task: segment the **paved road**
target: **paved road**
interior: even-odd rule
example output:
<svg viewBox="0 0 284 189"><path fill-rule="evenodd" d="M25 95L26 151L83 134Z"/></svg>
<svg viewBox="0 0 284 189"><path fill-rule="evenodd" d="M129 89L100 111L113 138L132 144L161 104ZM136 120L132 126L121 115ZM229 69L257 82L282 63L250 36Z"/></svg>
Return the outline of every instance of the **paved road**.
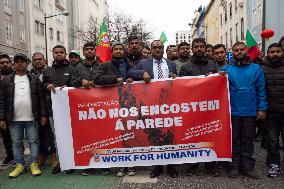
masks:
<svg viewBox="0 0 284 189"><path fill-rule="evenodd" d="M43 189L48 188L53 189L58 188L75 189L100 188L107 189L109 188L114 189L118 188L133 189L147 188L164 189L186 189L190 188L195 189L246 189L282 189L284 186L284 175L274 179L269 178L266 176L265 157L266 152L262 149L259 148L259 143L256 143L256 151L255 156L257 159L257 170L261 176L261 180L251 180L243 176L237 179L232 179L228 178L226 172L222 170L220 178L214 178L207 175L203 176L199 176L187 177L185 174L186 166L180 166L179 169L180 175L178 179L173 179L166 176L162 176L157 179L149 179L149 169L145 168L141 169L135 177L116 178L115 173L104 177L99 170L94 175L86 177L80 175L80 171L78 171L74 174L70 175L66 175L64 172L57 175L51 175L51 168L47 166L43 170L43 175L35 178L31 177L29 173L15 179L8 179L7 175L13 169L4 170L0 170L0 189L34 189L38 188ZM0 157L2 160L3 154L3 147L1 139L0 141Z"/></svg>

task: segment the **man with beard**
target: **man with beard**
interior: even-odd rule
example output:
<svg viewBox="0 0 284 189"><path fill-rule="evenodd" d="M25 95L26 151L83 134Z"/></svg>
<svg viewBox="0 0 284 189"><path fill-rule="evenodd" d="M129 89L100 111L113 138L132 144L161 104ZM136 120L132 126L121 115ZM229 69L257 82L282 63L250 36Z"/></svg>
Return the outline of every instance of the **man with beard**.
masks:
<svg viewBox="0 0 284 189"><path fill-rule="evenodd" d="M178 59L178 49L176 45L169 45L166 51L167 55L167 59L172 60L170 61L174 61Z"/></svg>
<svg viewBox="0 0 284 189"><path fill-rule="evenodd" d="M207 58L205 55L206 51L206 43L204 39L202 38L195 38L192 42L192 52L193 54L189 62L182 66L179 74L181 77L184 76L192 76L205 75L209 73L213 73L217 72L217 69L215 63ZM216 177L220 176L216 169L216 162L209 162L204 164L209 174L215 177ZM187 173L188 176L192 176L192 175L196 174L196 171L199 165L198 163L194 164L191 164Z"/></svg>
<svg viewBox="0 0 284 189"><path fill-rule="evenodd" d="M284 135L284 118L283 120L284 112L284 51L281 44L277 43L272 43L268 48L267 52L267 56L263 67L266 81L266 88L267 96L269 104L269 107L267 111L266 130L268 134L267 163L269 164L268 177L275 177L281 174L280 163L279 144L279 140L280 134L283 141Z"/></svg>
<svg viewBox="0 0 284 189"><path fill-rule="evenodd" d="M56 150L54 140L54 135L50 124L48 120L45 125L41 125L38 130L39 132L39 166L41 167L45 165L47 156L49 154L56 154ZM32 67L31 73L35 74L39 79L41 83L43 80L43 73L47 66L47 62L45 59L43 54L39 52L37 52L32 55ZM53 162L57 161L56 159L52 159Z"/></svg>
<svg viewBox="0 0 284 189"><path fill-rule="evenodd" d="M95 44L91 42L87 42L83 47L83 54L85 58L82 63L78 64L75 68L75 72L72 76L72 78L71 85L74 87L78 87L91 88L95 86L95 84L93 81L93 77L95 73L96 68L99 64L96 59L96 48ZM94 173L95 169L90 168L82 171L81 175L84 176L88 176ZM103 174L108 174L110 173L110 169L101 169L103 170ZM75 171L71 170L68 170L67 173L69 174Z"/></svg>
<svg viewBox="0 0 284 189"><path fill-rule="evenodd" d="M207 44L206 47L206 51L205 55L208 59L213 61L213 45L209 44Z"/></svg>
<svg viewBox="0 0 284 189"><path fill-rule="evenodd" d="M142 59L142 56L140 46L140 42L138 37L136 36L131 35L130 37L129 35L128 42L128 49L129 49L128 53L128 57L127 57L129 61L130 66L133 67Z"/></svg>
<svg viewBox="0 0 284 189"><path fill-rule="evenodd" d="M12 164L14 159L12 148L12 143L10 134L9 129L4 129L0 128L0 132L3 139L3 142L6 153L6 155L5 159L1 162L0 166L7 166ZM14 72L8 65L11 61L9 56L6 54L1 54L0 57L0 86L1 84L1 80L6 76L13 73ZM0 89L0 90L4 90L2 89Z"/></svg>
<svg viewBox="0 0 284 189"><path fill-rule="evenodd" d="M218 72L220 69L221 68L227 64L226 55L226 50L225 45L221 44L218 44L213 47L213 58L216 64Z"/></svg>
<svg viewBox="0 0 284 189"><path fill-rule="evenodd" d="M77 65L75 71L75 73L72 77L71 85L74 87L81 87L90 88L94 86L93 80L92 78L94 74L95 68L99 65L97 61L96 60L96 48L94 43L90 42L87 42L83 47L83 55L84 55L86 59L80 64Z"/></svg>
<svg viewBox="0 0 284 189"><path fill-rule="evenodd" d="M74 67L70 66L70 64L66 58L67 55L65 46L60 45L56 45L53 49L53 56L54 60L52 66L45 69L43 75L43 87L46 92L47 98L47 107L51 125L55 136L56 137L54 128L54 124L52 108L51 95L50 97L51 92L56 93L55 88L58 87L71 87L71 78L74 73ZM52 174L56 174L60 172L61 172L60 165L60 164L56 159L56 154L52 154L51 157L54 161L53 162L53 167Z"/></svg>
<svg viewBox="0 0 284 189"><path fill-rule="evenodd" d="M145 82L149 82L153 79L161 79L173 77L174 79L176 76L176 64L173 62L164 58L163 59L164 50L164 46L160 40L154 40L151 44L151 53L153 58L141 60L134 68L129 71L128 76L136 80L144 80ZM152 129L148 132L153 132L149 136L149 141L153 141L151 143L156 146L167 145L171 145L173 142L173 134L170 132L163 133L161 129ZM157 167L156 165L150 174L150 178L155 178L159 176L159 175L163 173L163 166L158 165ZM174 165L167 165L167 171L170 177L177 178L178 174L176 170ZM151 136L155 136L152 139ZM161 136L161 138L157 136Z"/></svg>
<svg viewBox="0 0 284 189"><path fill-rule="evenodd" d="M112 59L111 61L103 64L100 64L95 71L94 78L93 76L94 83L98 84L99 85L110 85L117 84L121 85L124 81L129 82L130 82L134 81L130 78L127 79L127 73L130 68L129 62L125 56L125 48L123 44L119 42L115 42L111 47ZM135 169L133 168L129 168L123 167L125 168L120 168L117 174L117 176L121 177L125 175L126 173L130 176L134 176L135 174Z"/></svg>
<svg viewBox="0 0 284 189"><path fill-rule="evenodd" d="M254 151L254 140L256 129L256 119L264 120L266 116L266 112L268 105L266 98L265 83L264 74L262 68L257 64L252 64L246 50L246 45L242 42L237 42L232 46L233 54L233 58L229 64L222 68L222 70L227 72L229 83L231 109L232 131L232 161L229 173L229 178L238 178L240 169L247 177L254 179L259 179L258 174L254 171L255 165L255 160L252 156Z"/></svg>
<svg viewBox="0 0 284 189"><path fill-rule="evenodd" d="M181 42L178 46L178 55L179 59L175 61L177 69L177 73L179 73L182 66L189 62L190 56L190 45L186 42Z"/></svg>

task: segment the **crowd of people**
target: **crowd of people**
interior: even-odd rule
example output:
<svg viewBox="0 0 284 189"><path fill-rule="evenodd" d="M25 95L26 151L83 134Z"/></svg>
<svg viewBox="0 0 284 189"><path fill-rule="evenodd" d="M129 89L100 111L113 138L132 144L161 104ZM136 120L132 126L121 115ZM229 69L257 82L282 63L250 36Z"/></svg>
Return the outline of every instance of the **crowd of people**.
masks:
<svg viewBox="0 0 284 189"><path fill-rule="evenodd" d="M225 167L229 169L228 176L232 178L237 178L241 172L250 178L259 179L259 175L255 171L255 160L253 156L256 131L256 125L261 125L263 136L266 140L268 176L275 177L281 174L279 136L284 140L284 83L284 37L277 43L271 44L268 48L266 57L260 55L252 61L248 55L246 45L242 42L235 43L232 48L233 58L228 61L226 47L222 44L208 45L203 38L195 38L192 42L192 46L186 42L175 45L170 45L166 50L167 58L164 58L164 44L159 40L154 40L149 47L141 46L138 36L130 36L127 45L117 42L113 43L111 47L111 62L99 63L96 54L96 46L93 42L86 43L83 47L84 60L78 51L71 51L67 57L66 47L57 44L52 50L54 60L49 68L43 53L35 52L30 59L25 55L20 53L15 55L12 62L7 54L0 54L0 69L1 73L0 94L0 128L6 152L6 157L0 166L15 164L15 169L9 174L9 178L16 178L27 171L25 162L23 141L25 135L29 145L30 153L29 165L32 176L41 176L41 167L46 166L46 161L49 155L52 163L52 175L61 172L56 147L51 97L50 93L55 93L55 87L76 87L91 88L97 85L104 86L122 84L142 80L149 82L153 79L173 78L187 76L208 75L212 73L218 73L222 76L228 74L231 109L232 137L232 162L213 162L205 163L206 169L210 175L215 177L220 176L217 167ZM135 167L127 167L118 169L117 176L135 175ZM149 177L154 178L163 173L163 166L154 166ZM175 165L167 165L167 172L170 177L177 178L178 173ZM189 176L197 174L198 163L187 164ZM80 173L85 176L95 173L94 169L85 169ZM103 174L109 174L112 169L102 169ZM75 170L67 170L66 174L71 174Z"/></svg>

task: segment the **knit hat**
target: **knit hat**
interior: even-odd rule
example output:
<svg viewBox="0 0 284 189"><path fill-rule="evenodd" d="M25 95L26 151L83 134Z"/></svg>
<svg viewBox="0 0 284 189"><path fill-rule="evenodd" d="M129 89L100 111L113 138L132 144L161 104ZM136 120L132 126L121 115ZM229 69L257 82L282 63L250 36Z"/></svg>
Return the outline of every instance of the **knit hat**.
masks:
<svg viewBox="0 0 284 189"><path fill-rule="evenodd" d="M111 47L111 52L112 52L114 47L118 45L121 45L123 48L125 52L125 46L120 42L114 42Z"/></svg>

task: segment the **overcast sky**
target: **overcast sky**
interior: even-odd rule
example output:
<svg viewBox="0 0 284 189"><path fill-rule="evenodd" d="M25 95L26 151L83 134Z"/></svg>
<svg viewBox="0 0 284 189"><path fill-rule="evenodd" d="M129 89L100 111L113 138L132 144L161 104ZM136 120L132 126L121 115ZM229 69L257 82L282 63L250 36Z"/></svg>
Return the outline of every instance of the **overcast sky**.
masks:
<svg viewBox="0 0 284 189"><path fill-rule="evenodd" d="M179 30L188 30L190 29L188 25L194 17L194 11L198 9L200 5L205 6L209 3L210 0L108 0L110 8L110 14L113 12L123 12L128 15L131 15L135 18L143 18L147 23L150 29L154 31L154 38L158 40L162 31L166 31L165 32L169 41L164 45L175 44L175 32Z"/></svg>

